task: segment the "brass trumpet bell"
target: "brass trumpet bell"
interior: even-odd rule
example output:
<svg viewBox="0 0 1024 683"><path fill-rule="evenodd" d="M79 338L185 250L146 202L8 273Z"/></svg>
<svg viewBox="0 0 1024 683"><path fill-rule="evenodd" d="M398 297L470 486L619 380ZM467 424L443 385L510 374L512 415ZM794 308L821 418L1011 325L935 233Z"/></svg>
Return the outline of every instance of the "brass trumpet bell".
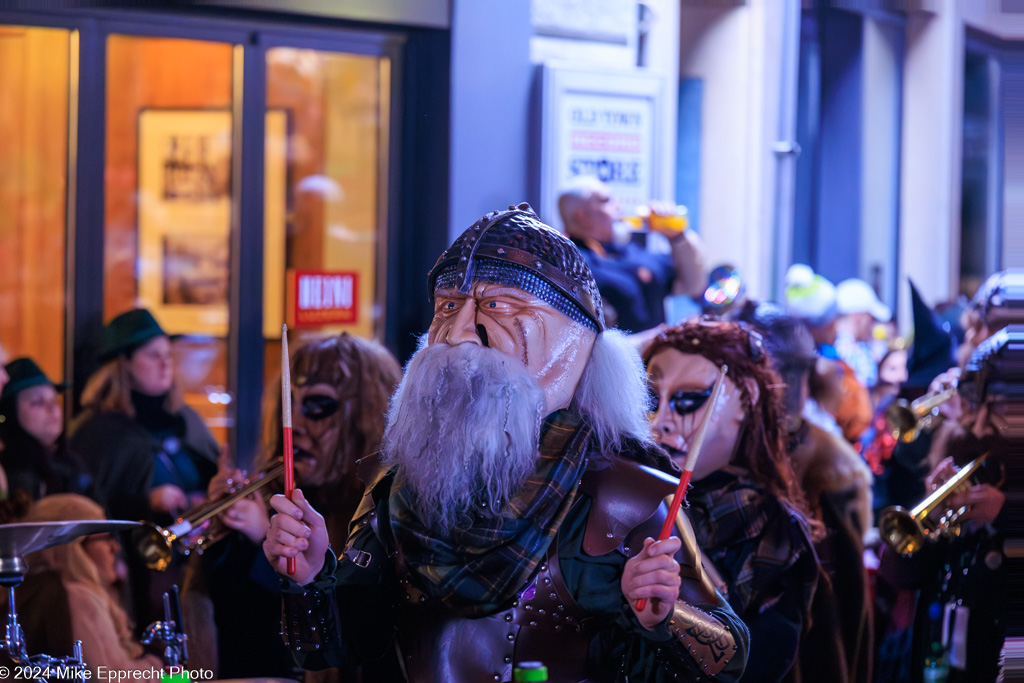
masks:
<svg viewBox="0 0 1024 683"><path fill-rule="evenodd" d="M880 515L878 526L881 537L895 552L904 556L912 554L922 547L926 532L913 513L900 506L892 506L884 509Z"/></svg>
<svg viewBox="0 0 1024 683"><path fill-rule="evenodd" d="M202 504L186 512L172 524L166 528L147 522L133 532L132 539L134 546L148 568L165 572L171 562L175 543L181 545L185 554L195 551L200 552L212 543L206 536L201 536L186 544L185 539L190 533L212 518L238 501L262 489L283 475L285 466L282 461L278 461L250 479L245 480L239 488L227 492L214 500Z"/></svg>
<svg viewBox="0 0 1024 683"><path fill-rule="evenodd" d="M933 411L940 405L957 395L957 388L952 388L936 394L926 395L909 404L905 399L899 399L888 406L885 416L887 424L894 439L904 443L910 443L916 440L922 431L930 427L934 418Z"/></svg>
<svg viewBox="0 0 1024 683"><path fill-rule="evenodd" d="M897 553L906 556L919 551L928 536L937 532L953 535L959 535L959 519L964 510L947 510L934 527L927 518L934 510L983 466L988 454L986 453L973 460L911 510L898 506L887 507L880 514L878 527L882 540Z"/></svg>
<svg viewBox="0 0 1024 683"><path fill-rule="evenodd" d="M172 550L174 541L178 538L175 534L155 524L146 523L140 528L132 532L132 543L148 568L159 571L166 571L171 561L173 555Z"/></svg>
<svg viewBox="0 0 1024 683"><path fill-rule="evenodd" d="M888 406L885 415L887 424L894 439L906 443L912 442L917 437L917 418L905 399L899 399Z"/></svg>

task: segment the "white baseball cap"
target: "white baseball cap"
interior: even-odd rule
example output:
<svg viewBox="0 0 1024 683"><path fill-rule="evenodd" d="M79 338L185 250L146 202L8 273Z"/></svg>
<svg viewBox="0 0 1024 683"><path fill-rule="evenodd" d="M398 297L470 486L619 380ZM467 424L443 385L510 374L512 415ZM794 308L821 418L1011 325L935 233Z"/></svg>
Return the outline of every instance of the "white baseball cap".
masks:
<svg viewBox="0 0 1024 683"><path fill-rule="evenodd" d="M838 313L842 315L861 313L869 313L877 322L888 322L891 318L891 309L880 301L872 287L864 280L857 278L850 278L841 282L837 286L836 302Z"/></svg>

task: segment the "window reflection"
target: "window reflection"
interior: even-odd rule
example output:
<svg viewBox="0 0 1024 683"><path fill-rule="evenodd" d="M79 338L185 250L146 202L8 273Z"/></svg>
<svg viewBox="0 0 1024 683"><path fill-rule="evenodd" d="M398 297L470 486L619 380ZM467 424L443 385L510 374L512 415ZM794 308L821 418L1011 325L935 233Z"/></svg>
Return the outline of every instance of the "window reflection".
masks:
<svg viewBox="0 0 1024 683"><path fill-rule="evenodd" d="M64 376L65 264L68 143L70 31L57 29L0 25L0 132L0 270L0 341L11 358L29 354L52 380L60 381Z"/></svg>
<svg viewBox="0 0 1024 683"><path fill-rule="evenodd" d="M271 383L279 370L281 322L286 321L295 333L294 343L343 331L372 339L381 328L383 273L378 272L378 254L382 245L381 179L386 170L386 93L388 86L388 61L379 57L288 48L275 48L267 51L267 123L265 241L265 292L266 380Z"/></svg>
<svg viewBox="0 0 1024 683"><path fill-rule="evenodd" d="M175 367L187 403L202 416L220 442L226 441L229 422L227 386L231 204L232 114L232 46L224 43L115 35L108 39L106 148L105 319L139 306L149 309L168 333L183 336L175 345Z"/></svg>

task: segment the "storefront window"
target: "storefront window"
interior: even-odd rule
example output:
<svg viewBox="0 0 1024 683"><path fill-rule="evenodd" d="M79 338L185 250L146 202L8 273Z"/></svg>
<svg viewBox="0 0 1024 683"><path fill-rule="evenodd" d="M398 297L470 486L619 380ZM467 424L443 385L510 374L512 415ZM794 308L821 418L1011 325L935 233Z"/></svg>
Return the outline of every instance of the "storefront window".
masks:
<svg viewBox="0 0 1024 683"><path fill-rule="evenodd" d="M105 320L135 307L147 307L170 335L182 335L175 345L176 371L186 402L203 417L217 438L224 442L230 427L227 393L230 238L232 207L232 45L223 43L115 35L108 38L105 202Z"/></svg>
<svg viewBox="0 0 1024 683"><path fill-rule="evenodd" d="M71 46L75 35L67 30L18 26L0 26L0 172L0 342L11 357L31 355L52 380L64 379L66 280L66 258L70 63L78 51Z"/></svg>
<svg viewBox="0 0 1024 683"><path fill-rule="evenodd" d="M346 331L370 339L382 332L384 274L379 256L384 250L383 180L386 176L388 60L379 57L280 47L267 51L267 83L264 320L266 380L272 383L280 369L280 323L289 323L291 349L310 339Z"/></svg>

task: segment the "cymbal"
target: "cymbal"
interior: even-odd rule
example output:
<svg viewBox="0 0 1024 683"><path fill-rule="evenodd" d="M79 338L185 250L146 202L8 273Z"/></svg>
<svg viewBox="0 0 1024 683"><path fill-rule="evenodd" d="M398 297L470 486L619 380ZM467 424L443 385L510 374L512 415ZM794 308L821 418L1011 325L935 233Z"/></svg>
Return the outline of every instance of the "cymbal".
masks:
<svg viewBox="0 0 1024 683"><path fill-rule="evenodd" d="M112 520L71 520L67 521L17 523L0 525L0 559L18 558L35 551L66 543L80 536L123 530L140 526L139 522Z"/></svg>

